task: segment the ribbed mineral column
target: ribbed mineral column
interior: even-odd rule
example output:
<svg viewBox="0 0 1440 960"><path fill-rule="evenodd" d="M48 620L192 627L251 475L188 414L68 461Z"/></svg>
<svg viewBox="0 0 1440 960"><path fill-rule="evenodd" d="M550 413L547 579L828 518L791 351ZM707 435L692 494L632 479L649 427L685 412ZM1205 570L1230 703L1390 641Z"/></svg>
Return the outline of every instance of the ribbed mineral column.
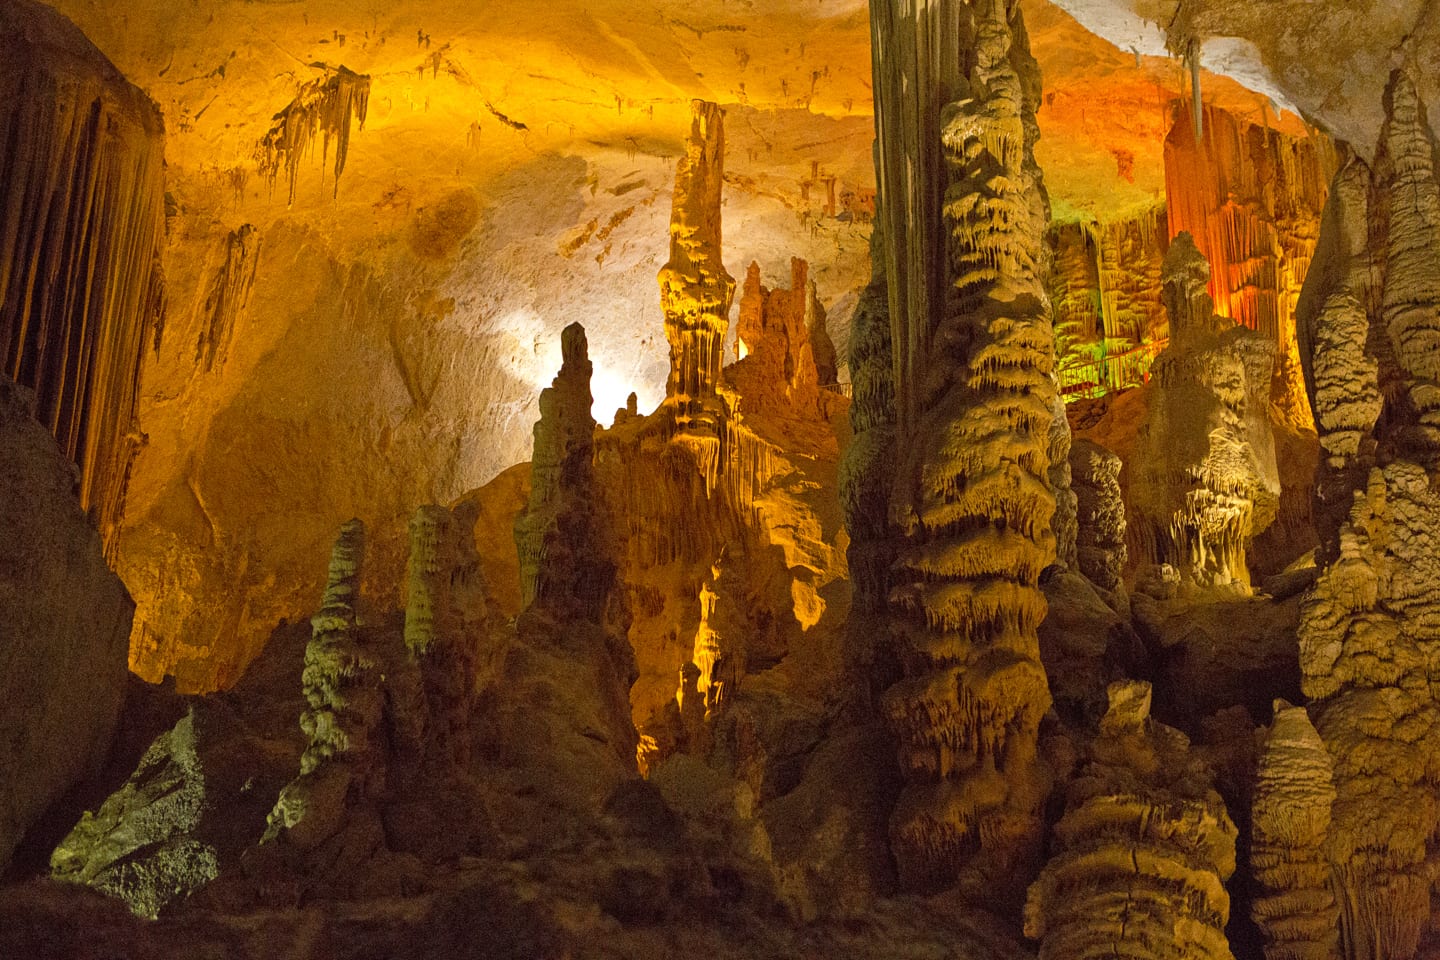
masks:
<svg viewBox="0 0 1440 960"><path fill-rule="evenodd" d="M692 126L676 175L670 230L670 258L660 272L659 281L666 333L670 346L670 374L667 384L667 401L675 405L677 418L683 426L718 414L720 401L716 394L735 283L721 260L721 203L724 151L723 112L717 104L694 100Z"/></svg>
<svg viewBox="0 0 1440 960"><path fill-rule="evenodd" d="M1033 154L1039 79L1016 4L984 0L968 5L873 3L878 149L899 420L892 519L903 535L890 593L891 622L904 679L884 694L881 706L896 736L907 784L891 817L891 846L905 884L932 888L959 882L969 895L999 903L1012 896L1037 865L1048 773L1036 754L1038 727L1051 703L1035 630L1047 611L1038 576L1056 559L1048 455L1054 406L1053 344L1042 248L1048 205ZM957 102L915 112L906 90L948 90Z"/></svg>

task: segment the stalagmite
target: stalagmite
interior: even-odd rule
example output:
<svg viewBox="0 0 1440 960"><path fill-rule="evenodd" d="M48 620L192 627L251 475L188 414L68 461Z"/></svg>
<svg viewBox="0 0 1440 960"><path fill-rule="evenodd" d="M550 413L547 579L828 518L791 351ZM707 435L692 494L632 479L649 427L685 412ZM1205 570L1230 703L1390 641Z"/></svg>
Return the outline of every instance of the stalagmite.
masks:
<svg viewBox="0 0 1440 960"><path fill-rule="evenodd" d="M1321 571L1301 610L1299 632L1302 684L1318 731L1334 763L1336 799L1325 843L1340 919L1342 955L1348 960L1408 960L1436 946L1432 891L1440 818L1440 706L1434 693L1440 652L1435 625L1440 621L1440 501L1431 414L1435 385L1433 329L1440 327L1440 276L1433 259L1439 186L1433 164L1435 144L1410 78L1399 69L1391 76L1386 122L1373 171L1351 158L1336 176L1316 258L1302 298L1301 327L1307 338L1306 371L1326 456L1316 477Z"/></svg>
<svg viewBox="0 0 1440 960"><path fill-rule="evenodd" d="M1090 441L1078 438L1071 446L1070 459L1072 484L1077 498L1077 561L1080 571L1096 585L1112 592L1123 585L1121 578L1127 561L1125 507L1119 482L1122 463L1119 457Z"/></svg>
<svg viewBox="0 0 1440 960"><path fill-rule="evenodd" d="M676 175L670 233L670 258L660 272L659 280L666 333L670 346L670 375L667 385L667 403L674 405L675 418L683 426L706 423L712 426L720 415L721 403L716 394L735 283L722 264L720 201L724 178L724 145L723 112L717 104L694 100L691 131Z"/></svg>
<svg viewBox="0 0 1440 960"><path fill-rule="evenodd" d="M986 2L909 8L887 3L872 4L881 203L887 219L885 252L895 359L899 444L891 517L904 533L889 598L903 680L886 692L881 706L899 743L907 783L891 818L892 845L903 883L930 888L957 883L971 896L1001 903L1037 864L1048 773L1036 750L1038 726L1051 704L1035 631L1047 608L1037 580L1056 557L1048 458L1054 401L1052 332L1042 270L1047 202L1033 155L1039 79L1016 4ZM901 109L904 85L919 78L922 89L956 101L936 111Z"/></svg>
<svg viewBox="0 0 1440 960"><path fill-rule="evenodd" d="M384 786L382 662L360 633L356 608L365 541L364 525L357 519L344 524L332 551L327 585L320 610L312 619L313 637L307 647L302 681L309 709L301 716L301 726L310 739L300 761L300 774L281 793L270 816L266 839L281 837L302 849L311 849L335 834L343 826L346 809L362 798L375 796Z"/></svg>
<svg viewBox="0 0 1440 960"><path fill-rule="evenodd" d="M139 373L164 309L164 279L159 257L164 239L163 123L157 106L124 78L76 28L45 5L30 4L0 19L0 168L5 174L0 207L0 373L36 391L36 416L59 441L62 451L80 468L80 502L97 524L109 554L123 507L125 486L139 436L135 422Z"/></svg>
<svg viewBox="0 0 1440 960"><path fill-rule="evenodd" d="M527 510L516 519L516 540L520 561L523 607L537 600L548 585L553 596L559 597L557 580L563 579L561 553L572 548L563 543L559 527L562 513L574 507L566 498L567 489L587 487L591 482L595 422L591 414L590 381L592 370L583 326L574 322L562 332L562 367L550 387L542 391L539 402L541 417L535 424L531 492ZM549 564L550 584L542 584L542 568Z"/></svg>
<svg viewBox="0 0 1440 960"><path fill-rule="evenodd" d="M1232 955L1224 932L1231 903L1224 883L1235 869L1235 828L1203 762L1192 755L1186 736L1149 718L1151 685L1137 681L1117 681L1109 686L1109 709L1066 792L1065 812L1053 831L1053 856L1029 892L1025 913L1025 935L1039 941L1039 960L1086 960L1117 957L1162 960L1230 960Z"/></svg>
<svg viewBox="0 0 1440 960"><path fill-rule="evenodd" d="M1250 864L1261 892L1252 905L1252 916L1266 938L1266 960L1332 960L1339 957L1339 918L1331 888L1330 867L1324 856L1324 842L1331 824L1331 811L1335 796L1332 759L1303 708L1277 701L1274 721L1266 737L1255 786L1252 813Z"/></svg>
<svg viewBox="0 0 1440 960"><path fill-rule="evenodd" d="M476 687L478 647L485 641L486 605L485 588L472 532L475 523L468 512L458 515L444 506L420 506L410 524L409 583L404 632L406 646L419 667L425 697L425 747L461 767L469 758L468 724Z"/></svg>
<svg viewBox="0 0 1440 960"><path fill-rule="evenodd" d="M742 378L743 411L762 410L784 413L799 407L813 407L819 402L818 391L821 382L813 344L814 331L810 327L812 294L807 263L799 258L791 258L791 287L771 289L761 284L759 263L751 263L743 288L736 327L737 375ZM834 377L834 349L830 345L829 376ZM818 318L823 328L823 311L822 307Z"/></svg>
<svg viewBox="0 0 1440 960"><path fill-rule="evenodd" d="M1248 593L1250 582L1245 557L1246 544L1275 519L1279 501L1280 483L1268 410L1274 346L1264 337L1215 314L1208 291L1209 268L1187 233L1174 239L1166 259L1164 296L1171 323L1171 343L1152 365L1155 392L1141 433L1131 486L1133 529L1147 563L1171 565L1187 581L1203 587L1223 587Z"/></svg>
<svg viewBox="0 0 1440 960"><path fill-rule="evenodd" d="M342 65L334 69L319 63L325 72L323 76L302 84L296 98L274 117L274 124L262 139L256 151L259 172L273 184L283 170L287 178L289 203L294 203L301 159L313 153L314 140L318 133L322 140L322 164L328 161L332 138L334 140L333 193L338 195L338 183L346 165L352 125L357 124L363 130L367 115L371 81L370 76L356 74Z"/></svg>

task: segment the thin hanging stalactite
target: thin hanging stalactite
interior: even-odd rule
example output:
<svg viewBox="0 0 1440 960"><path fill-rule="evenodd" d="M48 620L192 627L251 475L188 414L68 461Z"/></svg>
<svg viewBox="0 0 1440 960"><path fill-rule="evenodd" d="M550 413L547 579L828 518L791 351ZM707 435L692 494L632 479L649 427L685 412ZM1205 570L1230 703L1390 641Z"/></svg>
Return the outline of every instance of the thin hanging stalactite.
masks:
<svg viewBox="0 0 1440 960"><path fill-rule="evenodd" d="M300 160L312 151L316 135L320 133L322 144L322 183L324 162L328 162L331 139L335 140L334 181L331 195L338 195L338 182L346 166L352 123L356 123L363 130L367 115L371 78L351 71L342 65L333 69L324 64L314 64L326 72L323 76L302 85L295 99L274 117L274 125L261 140L257 149L258 171L273 184L283 168L288 182L288 203L294 203Z"/></svg>

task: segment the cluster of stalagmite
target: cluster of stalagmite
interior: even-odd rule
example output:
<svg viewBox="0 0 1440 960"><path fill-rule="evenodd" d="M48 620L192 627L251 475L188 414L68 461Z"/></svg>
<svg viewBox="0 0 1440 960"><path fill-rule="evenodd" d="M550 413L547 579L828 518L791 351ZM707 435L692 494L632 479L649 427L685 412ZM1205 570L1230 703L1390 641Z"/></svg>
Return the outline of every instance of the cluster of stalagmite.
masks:
<svg viewBox="0 0 1440 960"><path fill-rule="evenodd" d="M897 474L890 512L903 534L890 591L892 629L904 678L884 694L881 707L900 743L900 761L908 781L891 818L892 847L904 882L918 887L957 882L975 896L1000 899L1032 868L1039 849L1048 772L1036 754L1037 730L1051 703L1035 632L1047 609L1037 581L1056 556L1048 456L1055 405L1052 332L1043 274L1047 203L1033 153L1039 81L1017 4L983 2L914 9L874 3L879 181L887 223L885 250L899 412ZM921 89L948 92L951 102L932 117L902 110L903 89L930 68L931 55L939 55L941 68ZM944 286L933 290L923 278L938 274Z"/></svg>
<svg viewBox="0 0 1440 960"><path fill-rule="evenodd" d="M1065 812L1053 830L1052 857L1030 891L1025 911L1025 935L1040 941L1039 960L1085 960L1114 957L1204 960L1228 960L1232 956L1225 933L1231 903L1224 884L1235 868L1235 828L1203 762L1192 755L1185 735L1150 719L1151 685L1137 681L1117 681L1109 686L1109 708L1066 790Z"/></svg>
<svg viewBox="0 0 1440 960"><path fill-rule="evenodd" d="M1144 561L1172 566L1184 580L1203 586L1249 590L1250 579L1245 556L1246 544L1275 519L1281 488L1268 409L1275 345L1261 335L1216 314L1207 288L1210 268L1188 234L1181 233L1172 242L1165 265L1163 294L1171 325L1170 344L1153 365L1154 393L1137 447L1131 491L1132 512Z"/></svg>
<svg viewBox="0 0 1440 960"><path fill-rule="evenodd" d="M473 516L470 510L453 511L437 505L420 506L410 524L409 578L404 631L405 645L418 666L424 697L424 748L459 767L469 759L468 723L475 690L478 660L487 620L486 592L473 534Z"/></svg>
<svg viewBox="0 0 1440 960"><path fill-rule="evenodd" d="M1324 842L1331 824L1331 813L1335 795L1332 760L1304 708L1277 701L1274 721L1266 735L1255 783L1251 814L1250 863L1259 892L1251 907L1252 916L1266 938L1266 960L1332 960L1339 957L1338 914L1330 883L1330 867L1324 857Z"/></svg>
<svg viewBox="0 0 1440 960"><path fill-rule="evenodd" d="M823 306L817 315L815 297L805 260L791 258L791 287L772 289L762 285L759 264L753 262L748 269L739 304L739 313L736 325L736 355L744 369L738 374L744 383L738 409L743 413L769 408L776 413L819 404L819 387L834 382L835 370L834 348L824 330ZM828 350L827 380L822 378L819 362Z"/></svg>
<svg viewBox="0 0 1440 960"><path fill-rule="evenodd" d="M312 618L313 636L306 650L302 682L308 707L299 722L310 739L300 761L300 774L281 793L270 816L266 839L280 837L302 849L311 849L334 835L343 825L346 808L383 790L385 770L382 722L384 713L383 662L362 632L357 615L358 592L365 547L364 525L357 519L344 524L332 550L327 585L319 612Z"/></svg>
<svg viewBox="0 0 1440 960"><path fill-rule="evenodd" d="M666 334L670 347L670 374L667 384L667 402L674 404L676 419L682 426L715 420L721 404L715 390L720 382L723 351L735 285L721 258L720 197L724 180L724 145L723 112L717 104L695 99L692 103L692 127L676 175L670 232L670 257L658 276Z"/></svg>
<svg viewBox="0 0 1440 960"><path fill-rule="evenodd" d="M1097 444L1084 439L1076 439L1072 444L1069 459L1073 489L1077 498L1077 562L1081 573L1103 589L1113 591L1122 585L1122 576L1127 560L1125 506L1119 481L1122 460Z"/></svg>
<svg viewBox="0 0 1440 960"><path fill-rule="evenodd" d="M333 180L332 193L338 194L338 183L346 165L352 126L356 124L363 130L367 115L371 83L370 76L357 74L342 65L333 69L324 64L315 64L325 70L322 76L302 84L296 98L275 116L273 126L262 139L256 151L259 170L272 184L283 170L287 178L289 202L294 203L301 160L313 152L315 137L322 139L322 160L328 162L332 138L334 142Z"/></svg>
<svg viewBox="0 0 1440 960"><path fill-rule="evenodd" d="M1320 574L1302 609L1299 631L1302 680L1319 733L1334 761L1336 799L1325 845L1339 909L1342 951L1347 960L1408 959L1434 938L1431 889L1440 817L1440 710L1434 692L1440 655L1435 625L1440 619L1440 495L1436 494L1435 420L1440 336L1440 270L1433 254L1440 242L1440 188L1433 162L1435 143L1411 77L1401 69L1389 81L1386 122L1373 168L1352 156L1337 174L1327 207L1319 247L1296 315L1324 458L1316 479Z"/></svg>
<svg viewBox="0 0 1440 960"><path fill-rule="evenodd" d="M111 552L138 437L135 419L140 369L164 310L164 277L159 260L164 238L163 123L157 106L129 82L69 23L43 3L16 3L0 19L0 167L7 183L0 205L0 374L35 390L37 416L80 470L80 497Z"/></svg>

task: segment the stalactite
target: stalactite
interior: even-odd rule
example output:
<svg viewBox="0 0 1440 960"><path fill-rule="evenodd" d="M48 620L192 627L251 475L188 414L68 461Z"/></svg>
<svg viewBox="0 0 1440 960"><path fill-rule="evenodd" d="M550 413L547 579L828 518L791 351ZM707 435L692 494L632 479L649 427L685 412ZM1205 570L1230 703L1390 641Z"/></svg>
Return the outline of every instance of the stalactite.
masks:
<svg viewBox="0 0 1440 960"><path fill-rule="evenodd" d="M721 378L722 355L735 283L721 261L721 195L724 177L724 145L723 112L717 104L692 100L692 127L677 173L672 207L670 257L658 276L667 338L670 345L670 374L667 384L667 399L681 425L712 425L721 415L721 402L716 392Z"/></svg>
<svg viewBox="0 0 1440 960"><path fill-rule="evenodd" d="M164 304L160 254L164 235L163 124L157 107L123 78L73 26L45 7L36 23L13 17L0 24L0 56L9 67L0 74L0 325L0 360L5 375L35 390L37 415L80 469L79 497L112 552L138 429L135 420L141 363L159 325Z"/></svg>
<svg viewBox="0 0 1440 960"><path fill-rule="evenodd" d="M1054 829L1054 855L1029 892L1025 913L1025 935L1040 941L1039 960L1093 960L1116 957L1161 960L1230 960L1232 955L1224 932L1231 904L1224 883L1234 871L1236 830L1203 762L1193 756L1184 735L1149 718L1150 684L1119 680L1109 686L1110 708L1066 792L1065 812Z"/></svg>
<svg viewBox="0 0 1440 960"><path fill-rule="evenodd" d="M335 151L332 194L338 195L338 184L347 162L352 125L357 124L363 130L367 115L371 81L369 76L354 73L342 65L333 69L322 64L325 72L323 76L302 84L296 98L275 116L273 126L260 141L256 154L260 174L268 179L272 187L282 171L286 174L289 202L294 203L301 160L312 152L317 133L322 141L322 182L324 163L328 162L332 138Z"/></svg>
<svg viewBox="0 0 1440 960"><path fill-rule="evenodd" d="M1218 315L1232 318L1270 338L1280 348L1272 396L1282 419L1301 429L1314 426L1304 393L1294 321L1295 305L1314 251L1328 181L1336 166L1332 144L1321 135L1300 141L1260 126L1243 123L1217 107L1204 107L1204 133L1202 137L1177 117L1165 142L1167 205L1170 235L1188 231L1213 268L1210 290Z"/></svg>
<svg viewBox="0 0 1440 960"><path fill-rule="evenodd" d="M904 883L922 888L959 883L968 895L1000 904L1036 864L1048 775L1036 752L1037 726L1051 704L1035 631L1047 608L1037 578L1056 559L1047 458L1054 406L1053 343L1044 279L1043 235L1049 208L1032 152L1040 82L1017 7L988 2L909 11L921 21L908 20L899 5L873 3L879 162L899 418L899 457L890 514L904 534L889 601L903 679L884 694L882 708L898 740L907 783L890 821L892 846ZM898 111L904 87L918 80L921 91L936 82L957 101L930 116ZM940 228L948 257L924 259L925 241ZM916 50L955 72L947 83ZM936 276L951 280L940 296L931 285ZM942 198L936 179L949 174Z"/></svg>
<svg viewBox="0 0 1440 960"><path fill-rule="evenodd" d="M1338 914L1331 888L1330 870L1322 848L1329 829L1335 793L1332 760L1304 709L1277 700L1274 722L1266 735L1254 791L1250 861L1260 893L1252 904L1252 916L1266 938L1266 960L1339 960Z"/></svg>
<svg viewBox="0 0 1440 960"><path fill-rule="evenodd" d="M196 361L208 372L218 363L223 366L235 327L245 313L258 268L261 239L253 226L246 224L228 234L224 242L223 258L210 281L203 308L203 322L196 347Z"/></svg>

